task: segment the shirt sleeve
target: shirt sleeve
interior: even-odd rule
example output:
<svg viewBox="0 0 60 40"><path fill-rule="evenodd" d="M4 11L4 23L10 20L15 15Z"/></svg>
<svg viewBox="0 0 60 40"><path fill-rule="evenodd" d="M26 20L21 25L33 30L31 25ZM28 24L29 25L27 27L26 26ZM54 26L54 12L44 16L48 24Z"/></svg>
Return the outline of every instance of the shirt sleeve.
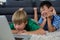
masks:
<svg viewBox="0 0 60 40"><path fill-rule="evenodd" d="M54 15L54 17L53 26L57 29L59 29L60 27L60 17L58 15Z"/></svg>
<svg viewBox="0 0 60 40"><path fill-rule="evenodd" d="M43 20L42 17L41 17L38 22L38 24L42 24Z"/></svg>

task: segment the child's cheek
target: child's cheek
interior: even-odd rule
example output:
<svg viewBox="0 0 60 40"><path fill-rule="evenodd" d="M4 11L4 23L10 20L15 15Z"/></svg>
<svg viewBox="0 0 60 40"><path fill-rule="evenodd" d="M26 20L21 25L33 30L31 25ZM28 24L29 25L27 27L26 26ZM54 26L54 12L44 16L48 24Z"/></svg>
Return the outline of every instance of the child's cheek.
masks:
<svg viewBox="0 0 60 40"><path fill-rule="evenodd" d="M19 27L15 26L14 25L15 29L19 29L17 28Z"/></svg>
<svg viewBox="0 0 60 40"><path fill-rule="evenodd" d="M15 30L16 29L19 29L19 26L18 25L14 25Z"/></svg>

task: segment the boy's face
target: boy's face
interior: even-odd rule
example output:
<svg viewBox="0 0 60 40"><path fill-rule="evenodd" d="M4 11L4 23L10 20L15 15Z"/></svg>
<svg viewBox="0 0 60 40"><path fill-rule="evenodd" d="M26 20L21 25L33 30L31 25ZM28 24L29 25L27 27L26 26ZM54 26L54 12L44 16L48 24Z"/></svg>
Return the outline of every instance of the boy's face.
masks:
<svg viewBox="0 0 60 40"><path fill-rule="evenodd" d="M48 6L44 6L40 8L41 16L46 17L48 12L49 12L50 8L46 7Z"/></svg>
<svg viewBox="0 0 60 40"><path fill-rule="evenodd" d="M25 23L21 23L20 25L16 24L14 24L15 29L18 30L24 30L24 29L26 25Z"/></svg>

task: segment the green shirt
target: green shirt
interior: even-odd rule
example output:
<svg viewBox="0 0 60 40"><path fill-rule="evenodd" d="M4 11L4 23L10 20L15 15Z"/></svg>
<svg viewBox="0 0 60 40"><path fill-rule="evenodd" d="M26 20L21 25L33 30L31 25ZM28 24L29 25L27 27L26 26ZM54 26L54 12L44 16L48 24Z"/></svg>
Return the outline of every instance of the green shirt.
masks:
<svg viewBox="0 0 60 40"><path fill-rule="evenodd" d="M39 29L40 27L35 21L30 18L28 18L28 22L25 28L27 31L34 31ZM10 23L10 27L12 30L15 29L13 23Z"/></svg>

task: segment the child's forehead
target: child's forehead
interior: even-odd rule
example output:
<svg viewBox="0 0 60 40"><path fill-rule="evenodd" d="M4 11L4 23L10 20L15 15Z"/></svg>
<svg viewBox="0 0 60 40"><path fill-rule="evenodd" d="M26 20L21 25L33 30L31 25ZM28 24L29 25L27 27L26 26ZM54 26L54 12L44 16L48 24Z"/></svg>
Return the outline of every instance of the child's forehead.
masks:
<svg viewBox="0 0 60 40"><path fill-rule="evenodd" d="M40 9L49 8L45 5L40 8Z"/></svg>
<svg viewBox="0 0 60 40"><path fill-rule="evenodd" d="M44 6L45 7L41 7L40 10L46 9L50 9L48 7Z"/></svg>

